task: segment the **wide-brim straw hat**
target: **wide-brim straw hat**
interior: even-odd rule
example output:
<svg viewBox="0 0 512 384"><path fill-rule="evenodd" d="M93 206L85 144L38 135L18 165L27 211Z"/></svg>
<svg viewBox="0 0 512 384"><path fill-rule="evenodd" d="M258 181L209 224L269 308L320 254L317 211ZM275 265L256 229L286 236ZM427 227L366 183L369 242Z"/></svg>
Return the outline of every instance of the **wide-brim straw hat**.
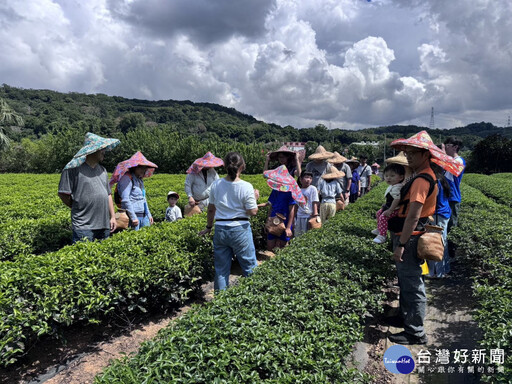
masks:
<svg viewBox="0 0 512 384"><path fill-rule="evenodd" d="M301 190L296 181L289 173L285 165L282 165L277 168L272 170L265 171L263 175L267 180L267 184L271 189L283 192L291 192L293 199L298 203L302 205L306 204L306 200Z"/></svg>
<svg viewBox="0 0 512 384"><path fill-rule="evenodd" d="M110 180L109 185L112 186L120 180L130 168L134 168L138 166L143 166L147 167L147 168L143 176L145 178L152 176L155 170L158 166L146 159L144 155L139 151L127 160L118 163L112 175Z"/></svg>
<svg viewBox="0 0 512 384"><path fill-rule="evenodd" d="M360 164L359 158L358 160L357 158L353 156L354 157L350 157L352 158L346 160L345 162L348 163L355 163Z"/></svg>
<svg viewBox="0 0 512 384"><path fill-rule="evenodd" d="M331 152L326 151L324 147L320 145L316 148L316 149L314 153L309 156L308 159L313 160L326 160L332 157L333 157L333 153Z"/></svg>
<svg viewBox="0 0 512 384"><path fill-rule="evenodd" d="M179 194L177 192L173 191L169 191L167 195L167 199L169 199L169 197L174 196L178 199L180 198Z"/></svg>
<svg viewBox="0 0 512 384"><path fill-rule="evenodd" d="M398 164L405 166L409 166L407 159L403 151L400 151L397 156L391 157L385 160L386 163L389 164L393 163Z"/></svg>
<svg viewBox="0 0 512 384"><path fill-rule="evenodd" d="M88 132L85 138L83 147L76 153L71 161L67 163L64 169L76 168L83 164L86 160L86 156L96 152L100 150L111 150L120 144L120 140L111 138L104 138L95 134Z"/></svg>
<svg viewBox="0 0 512 384"><path fill-rule="evenodd" d="M186 172L188 174L192 173L195 174L199 173L203 168L211 168L218 167L224 165L223 160L219 158L214 156L211 152L207 152L203 157L196 159Z"/></svg>
<svg viewBox="0 0 512 384"><path fill-rule="evenodd" d="M328 162L334 164L339 164L347 161L347 158L343 156L336 151L333 154L333 156L331 158L327 159Z"/></svg>
<svg viewBox="0 0 512 384"><path fill-rule="evenodd" d="M292 150L290 150L285 144L278 149L269 153L269 159L273 161L276 161L278 157L279 153L283 153L290 154L294 156L296 152Z"/></svg>
<svg viewBox="0 0 512 384"><path fill-rule="evenodd" d="M331 168L324 173L321 177L325 180L330 180L337 179L341 178L345 176L345 174L343 171L339 171L338 169L333 166Z"/></svg>
<svg viewBox="0 0 512 384"><path fill-rule="evenodd" d="M406 139L402 139L394 140L390 145L395 148L404 151L408 147L412 147L429 150L431 157L431 161L456 176L458 176L462 173L464 166L456 161L454 158L446 154L443 150L436 146L426 131L422 131Z"/></svg>

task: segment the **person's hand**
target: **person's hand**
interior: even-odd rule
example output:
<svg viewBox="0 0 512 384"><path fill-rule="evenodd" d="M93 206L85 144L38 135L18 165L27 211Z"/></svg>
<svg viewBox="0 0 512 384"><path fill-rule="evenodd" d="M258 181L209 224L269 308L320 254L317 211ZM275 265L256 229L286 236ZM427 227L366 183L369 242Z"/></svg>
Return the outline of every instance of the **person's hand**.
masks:
<svg viewBox="0 0 512 384"><path fill-rule="evenodd" d="M286 227L285 232L287 237L292 237L293 235L293 233L291 229L287 228Z"/></svg>
<svg viewBox="0 0 512 384"><path fill-rule="evenodd" d="M361 190L358 191L358 196L361 196Z"/></svg>
<svg viewBox="0 0 512 384"><path fill-rule="evenodd" d="M348 201L350 196L350 194L351 193L347 192L343 195L345 195L345 201Z"/></svg>
<svg viewBox="0 0 512 384"><path fill-rule="evenodd" d="M150 217L149 218L150 225L153 225L154 224L154 220L152 216Z"/></svg>
<svg viewBox="0 0 512 384"><path fill-rule="evenodd" d="M393 258L395 262L403 262L402 256L404 251L404 247L396 247L393 253Z"/></svg>
<svg viewBox="0 0 512 384"><path fill-rule="evenodd" d="M196 205L195 199L193 197L189 197L188 200L189 205L192 207Z"/></svg>
<svg viewBox="0 0 512 384"><path fill-rule="evenodd" d="M117 223L115 217L114 217L110 219L110 232L114 232L117 228Z"/></svg>
<svg viewBox="0 0 512 384"><path fill-rule="evenodd" d="M388 217L390 216L392 212L388 209L384 211L383 210L382 215L385 215L383 216Z"/></svg>
<svg viewBox="0 0 512 384"><path fill-rule="evenodd" d="M139 221L138 219L134 219L133 221L132 219L132 226L135 227L139 225Z"/></svg>
<svg viewBox="0 0 512 384"><path fill-rule="evenodd" d="M205 229L199 232L198 234L199 236L203 236L211 232L212 229L210 228L205 228Z"/></svg>
<svg viewBox="0 0 512 384"><path fill-rule="evenodd" d="M258 189L254 189L254 195L256 200L258 200L260 197L260 193Z"/></svg>

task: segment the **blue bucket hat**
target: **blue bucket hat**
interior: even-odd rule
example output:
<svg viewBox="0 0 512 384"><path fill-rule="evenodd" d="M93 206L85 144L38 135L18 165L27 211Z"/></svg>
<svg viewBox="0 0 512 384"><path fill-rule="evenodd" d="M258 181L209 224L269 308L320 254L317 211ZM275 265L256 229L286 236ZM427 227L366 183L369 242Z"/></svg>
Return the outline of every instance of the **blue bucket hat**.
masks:
<svg viewBox="0 0 512 384"><path fill-rule="evenodd" d="M64 169L74 168L78 167L84 163L87 155L91 154L103 149L107 150L111 150L120 144L120 140L116 139L108 138L104 138L95 134L88 132L85 137L84 146L76 153L71 161L67 163Z"/></svg>

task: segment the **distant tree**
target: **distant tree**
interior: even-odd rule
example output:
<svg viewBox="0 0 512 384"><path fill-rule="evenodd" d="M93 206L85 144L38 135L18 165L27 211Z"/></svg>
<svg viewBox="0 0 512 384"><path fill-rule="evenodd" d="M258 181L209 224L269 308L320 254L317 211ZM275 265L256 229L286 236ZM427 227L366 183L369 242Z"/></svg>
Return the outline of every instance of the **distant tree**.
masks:
<svg viewBox="0 0 512 384"><path fill-rule="evenodd" d="M468 172L487 173L509 172L512 171L512 140L506 138L499 134L495 134L485 138L475 145L470 157L468 165Z"/></svg>
<svg viewBox="0 0 512 384"><path fill-rule="evenodd" d="M23 126L23 118L15 111L10 107L4 99L0 99L0 149L3 149L9 146L10 140L8 136L8 132L13 125L19 127Z"/></svg>

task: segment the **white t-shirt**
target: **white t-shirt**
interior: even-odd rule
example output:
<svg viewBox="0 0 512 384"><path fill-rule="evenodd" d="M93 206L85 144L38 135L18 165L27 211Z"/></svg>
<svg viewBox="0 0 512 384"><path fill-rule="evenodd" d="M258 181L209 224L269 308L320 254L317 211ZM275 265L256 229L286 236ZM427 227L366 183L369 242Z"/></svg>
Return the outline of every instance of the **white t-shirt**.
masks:
<svg viewBox="0 0 512 384"><path fill-rule="evenodd" d="M306 204L304 207L299 205L297 213L297 217L302 218L308 218L312 215L313 211L313 202L319 202L319 198L317 188L311 184L308 188L301 188L303 194L306 200Z"/></svg>
<svg viewBox="0 0 512 384"><path fill-rule="evenodd" d="M173 222L179 219L182 219L182 215L181 210L176 204L174 207L167 207L166 211L165 220L169 222Z"/></svg>
<svg viewBox="0 0 512 384"><path fill-rule="evenodd" d="M361 186L361 188L365 188L370 185L369 184L372 173L371 167L368 165L363 165L365 166L360 165L357 169L358 172L360 176ZM364 173L363 171L364 168Z"/></svg>
<svg viewBox="0 0 512 384"><path fill-rule="evenodd" d="M248 218L246 210L257 208L257 204L255 199L253 186L249 183L242 180L235 182L226 181L225 177L214 182L211 186L209 203L216 206L215 220L221 219ZM235 226L247 223L247 221L218 221L215 225L228 226Z"/></svg>
<svg viewBox="0 0 512 384"><path fill-rule="evenodd" d="M402 183L396 183L398 184L388 186L384 195L386 197L388 193L395 199L400 198L400 193L401 189L404 184Z"/></svg>

